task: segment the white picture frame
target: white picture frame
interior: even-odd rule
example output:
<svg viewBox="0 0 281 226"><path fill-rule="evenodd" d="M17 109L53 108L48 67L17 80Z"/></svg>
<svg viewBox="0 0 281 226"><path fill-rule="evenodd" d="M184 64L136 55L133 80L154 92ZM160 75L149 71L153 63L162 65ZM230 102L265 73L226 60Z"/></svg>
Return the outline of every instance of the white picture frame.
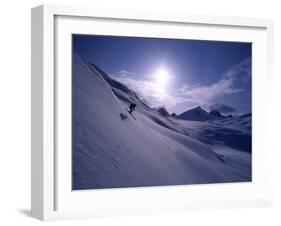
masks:
<svg viewBox="0 0 281 226"><path fill-rule="evenodd" d="M31 212L33 217L43 220L47 220L135 214L171 211L183 211L193 209L248 207L271 205L273 201L272 154L266 139L267 131L266 118L271 102L267 101L271 93L273 81L272 65L273 61L273 24L271 20L248 18L189 15L166 13L142 12L93 9L80 7L44 5L32 9L32 135L32 161ZM69 134L71 130L71 124L64 123L70 114L69 110L71 71L71 47L69 38L72 33L130 35L186 38L186 34L181 36L179 27L190 26L191 31L188 37L193 39L250 41L254 42L253 51L254 59L253 74L253 181L249 183L232 183L219 185L213 184L206 185L170 186L142 188L110 189L103 191L92 190L73 192L71 188L71 150L69 145ZM174 29L173 35L167 29L160 29L156 32L150 33L161 25ZM137 24L146 29L132 29ZM109 24L105 26L98 26L104 21ZM237 30L237 35L232 29Z"/></svg>

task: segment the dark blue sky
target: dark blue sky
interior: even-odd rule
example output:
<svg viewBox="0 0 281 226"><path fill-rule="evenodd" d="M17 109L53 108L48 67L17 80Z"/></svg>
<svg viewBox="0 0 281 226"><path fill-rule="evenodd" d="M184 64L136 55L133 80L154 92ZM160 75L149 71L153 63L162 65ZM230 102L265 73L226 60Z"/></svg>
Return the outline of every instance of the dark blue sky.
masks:
<svg viewBox="0 0 281 226"><path fill-rule="evenodd" d="M197 105L210 105L218 102L232 106L241 112L247 112L251 111L251 56L252 52L251 43L223 42L170 39L140 38L109 36L77 35L73 35L73 51L80 56L87 62L91 62L99 66L103 70L113 77L129 86L137 92L152 105L164 105L171 111L180 112ZM155 78L163 68L169 79L160 85L165 84L165 89L161 89L160 98L157 98L157 92L155 93L149 89L139 89L139 84L142 88L146 83L150 87L160 86L159 81Z"/></svg>

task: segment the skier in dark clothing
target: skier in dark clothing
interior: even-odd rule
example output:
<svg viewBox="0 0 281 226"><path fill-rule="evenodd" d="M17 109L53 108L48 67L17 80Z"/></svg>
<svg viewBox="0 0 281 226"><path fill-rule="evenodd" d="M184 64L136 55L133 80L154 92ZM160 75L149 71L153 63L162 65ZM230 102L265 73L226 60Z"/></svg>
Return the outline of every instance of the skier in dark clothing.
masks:
<svg viewBox="0 0 281 226"><path fill-rule="evenodd" d="M127 111L131 114L134 110L135 112L135 109L137 105L133 103L132 103L129 105L129 109L131 110Z"/></svg>

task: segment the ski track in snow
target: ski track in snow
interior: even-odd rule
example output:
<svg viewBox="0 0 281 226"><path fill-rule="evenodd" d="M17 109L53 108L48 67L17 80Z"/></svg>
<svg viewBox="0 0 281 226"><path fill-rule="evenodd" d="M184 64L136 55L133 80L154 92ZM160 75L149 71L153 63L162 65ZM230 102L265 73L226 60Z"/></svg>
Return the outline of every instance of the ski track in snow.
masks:
<svg viewBox="0 0 281 226"><path fill-rule="evenodd" d="M129 187L213 183L251 181L251 117L238 117L202 122L182 120L171 117L164 117L156 110L150 108L139 99L136 94L123 85L113 80L93 65L87 64L78 56L74 54L73 59L73 160L73 189L83 189ZM137 103L136 111L132 113L136 120L134 120L126 110L131 102Z"/></svg>

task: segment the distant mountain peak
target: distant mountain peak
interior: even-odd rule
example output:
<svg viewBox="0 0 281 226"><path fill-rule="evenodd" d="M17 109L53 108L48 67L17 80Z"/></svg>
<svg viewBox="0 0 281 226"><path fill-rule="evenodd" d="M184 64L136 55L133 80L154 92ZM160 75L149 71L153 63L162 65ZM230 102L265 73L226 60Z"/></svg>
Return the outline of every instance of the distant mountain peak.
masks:
<svg viewBox="0 0 281 226"><path fill-rule="evenodd" d="M236 109L225 104L220 103L216 103L210 107L210 111L215 110L223 114L228 114L237 112Z"/></svg>
<svg viewBox="0 0 281 226"><path fill-rule="evenodd" d="M197 106L197 107L193 108L194 110L204 110L201 108L201 106ZM192 109L191 110L192 110Z"/></svg>
<svg viewBox="0 0 281 226"><path fill-rule="evenodd" d="M182 113L177 117L184 120L197 121L202 121L215 120L225 118L225 116L221 114L221 112L215 109L212 109L209 113L200 106L197 106Z"/></svg>
<svg viewBox="0 0 281 226"><path fill-rule="evenodd" d="M154 109L157 110L162 116L166 117L170 115L170 114L164 106L161 106Z"/></svg>
<svg viewBox="0 0 281 226"><path fill-rule="evenodd" d="M213 119L213 116L208 113L208 112L201 108L201 106L197 106L197 107L191 109L184 112L178 116L178 118L186 120L197 121L205 121Z"/></svg>
<svg viewBox="0 0 281 226"><path fill-rule="evenodd" d="M215 116L215 117L219 117L219 118L223 117L221 113L218 111L214 109L210 111L209 114Z"/></svg>

